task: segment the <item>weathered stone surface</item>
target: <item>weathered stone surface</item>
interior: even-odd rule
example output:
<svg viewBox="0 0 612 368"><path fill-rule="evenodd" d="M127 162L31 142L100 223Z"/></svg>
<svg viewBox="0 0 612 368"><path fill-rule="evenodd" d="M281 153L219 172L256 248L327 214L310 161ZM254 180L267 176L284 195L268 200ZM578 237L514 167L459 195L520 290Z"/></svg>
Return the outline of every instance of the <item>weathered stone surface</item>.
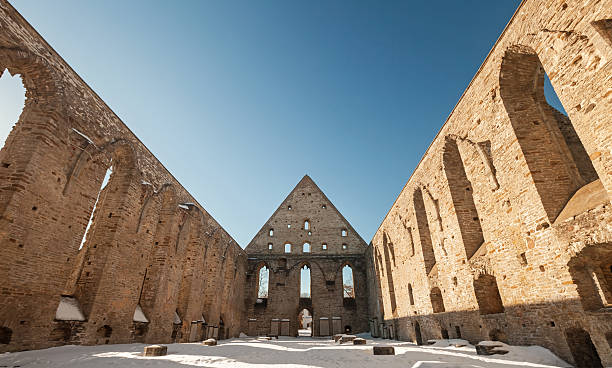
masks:
<svg viewBox="0 0 612 368"><path fill-rule="evenodd" d="M612 301L612 232L609 225L612 221L612 83L612 0L585 3L580 1L524 0L519 7L422 158L376 232L367 251L372 275L369 281L372 333L376 336L398 336L421 344L429 339L462 338L470 341L497 340L514 345L542 345L576 366L612 366L611 336L612 320L606 308ZM550 107L543 92L547 75L568 116Z"/></svg>
<svg viewBox="0 0 612 368"><path fill-rule="evenodd" d="M257 233L245 249L248 256L247 284L244 289L249 323L249 335L265 335L298 336L298 313L304 309L315 315L315 320L311 322L313 336L329 336L346 333L346 328L355 333L366 332L368 328L367 319L367 263L364 253L367 247L365 242L309 176L304 176ZM354 283L353 297L344 297L342 270L347 264L352 268ZM310 270L310 297L300 297L300 280L303 266ZM258 297L258 285L261 271L264 267L269 271L268 298Z"/></svg>
<svg viewBox="0 0 612 368"><path fill-rule="evenodd" d="M503 349L503 345L479 344L478 343L475 347L478 355L494 355L496 354L503 355L508 353L508 350Z"/></svg>
<svg viewBox="0 0 612 368"><path fill-rule="evenodd" d="M353 340L353 345L365 345L366 343L366 339L362 338L356 338L354 339Z"/></svg>
<svg viewBox="0 0 612 368"><path fill-rule="evenodd" d="M373 355L395 355L394 347L392 346L373 346Z"/></svg>
<svg viewBox="0 0 612 368"><path fill-rule="evenodd" d="M210 336L222 338L238 335L244 314L243 301L246 270L246 254L231 237L96 94L14 9L6 0L0 2L0 73L7 69L21 76L26 87L27 101L21 116L0 151L0 250L0 279L2 284L0 318L0 352L43 348L66 344L162 343L198 341ZM57 312L62 300L70 302L71 313ZM106 187L100 188L107 172L110 176Z"/></svg>
<svg viewBox="0 0 612 368"><path fill-rule="evenodd" d="M213 338L209 338L211 339L207 339L202 342L202 345L211 346L213 346L217 345L217 340Z"/></svg>
<svg viewBox="0 0 612 368"><path fill-rule="evenodd" d="M344 334L337 334L333 335L334 342L339 342L343 335Z"/></svg>
<svg viewBox="0 0 612 368"><path fill-rule="evenodd" d="M353 335L342 335L342 336L339 341L341 344L344 343L351 342L357 337Z"/></svg>
<svg viewBox="0 0 612 368"><path fill-rule="evenodd" d="M144 356L163 356L167 355L167 346L163 345L153 345L149 346L144 347Z"/></svg>

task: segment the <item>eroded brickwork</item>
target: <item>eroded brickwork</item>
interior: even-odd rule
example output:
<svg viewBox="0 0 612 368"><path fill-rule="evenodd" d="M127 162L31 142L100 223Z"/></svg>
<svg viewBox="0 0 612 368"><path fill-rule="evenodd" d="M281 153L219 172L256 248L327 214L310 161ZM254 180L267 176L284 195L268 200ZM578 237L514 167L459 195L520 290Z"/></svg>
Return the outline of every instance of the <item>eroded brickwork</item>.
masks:
<svg viewBox="0 0 612 368"><path fill-rule="evenodd" d="M231 237L173 177L105 104L65 62L7 2L0 2L0 70L21 75L26 91L25 108L0 153L0 281L0 351L31 349L71 343L89 344L147 342L195 341L208 336L230 337L239 335L243 308L242 296L246 270L246 254ZM84 318L56 316L61 297L77 305ZM105 174L112 167L107 186L100 190ZM134 318L137 309L141 310L146 319ZM93 210L93 218L84 243L83 239Z"/></svg>
<svg viewBox="0 0 612 368"><path fill-rule="evenodd" d="M365 256L366 244L309 176L305 176L282 203L245 249L248 255L248 272L246 280L245 297L247 316L245 330L251 335L283 335L298 336L298 314L306 308L313 317L313 336L324 336L344 332L347 326L351 332L367 332L367 261ZM354 283L354 297L344 297L342 268L347 265L351 266ZM261 267L269 268L268 297L258 298L258 288ZM310 269L310 297L302 297L300 292L301 270L305 265ZM276 330L278 322L280 330Z"/></svg>
<svg viewBox="0 0 612 368"><path fill-rule="evenodd" d="M487 339L502 340L512 344L544 346L580 367L612 366L612 205L612 33L612 1L537 1L527 0L522 3L419 164L373 238L369 252L376 280L370 280L370 319L373 333L420 342L433 338L462 337L473 342ZM550 79L569 117L549 106L544 97L545 72Z"/></svg>

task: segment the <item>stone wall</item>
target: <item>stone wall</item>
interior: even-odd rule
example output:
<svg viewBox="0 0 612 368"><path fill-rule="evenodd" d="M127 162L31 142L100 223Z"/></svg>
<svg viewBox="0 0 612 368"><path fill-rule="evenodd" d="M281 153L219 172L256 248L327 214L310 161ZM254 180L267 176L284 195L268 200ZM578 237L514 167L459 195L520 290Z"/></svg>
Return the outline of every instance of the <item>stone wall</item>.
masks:
<svg viewBox="0 0 612 368"><path fill-rule="evenodd" d="M367 331L368 300L367 295L367 259L364 254L367 245L309 176L305 176L282 203L245 249L248 255L248 270L244 297L247 314L245 330L251 335L275 335L275 321L289 325L281 334L293 336L298 335L298 315L304 309L308 309L313 317L313 336L323 336L345 332L347 325L353 333ZM347 264L351 267L354 281L354 297L345 297L342 270ZM310 269L310 297L302 297L300 292L301 270L305 265ZM269 269L268 297L258 297L261 267ZM284 247L290 243L290 251Z"/></svg>
<svg viewBox="0 0 612 368"><path fill-rule="evenodd" d="M541 344L577 366L612 365L612 205L612 27L612 1L543 1L527 0L522 3L422 159L372 239L370 252L377 281L370 290L372 322L377 322L372 332L415 341L451 336L475 341L493 339L524 345ZM550 107L543 96L546 72L569 117Z"/></svg>
<svg viewBox="0 0 612 368"><path fill-rule="evenodd" d="M113 112L19 14L5 0L0 2L0 70L20 75L26 89L26 103L23 111L0 153L0 281L0 352L48 347L68 343L95 344L109 343L193 341L209 335L238 336L244 310L241 301L246 270L246 254L231 237L176 180ZM73 304L78 317L56 315L61 297ZM134 321L134 314L139 307L148 322ZM105 174L112 167L107 185L100 191Z"/></svg>

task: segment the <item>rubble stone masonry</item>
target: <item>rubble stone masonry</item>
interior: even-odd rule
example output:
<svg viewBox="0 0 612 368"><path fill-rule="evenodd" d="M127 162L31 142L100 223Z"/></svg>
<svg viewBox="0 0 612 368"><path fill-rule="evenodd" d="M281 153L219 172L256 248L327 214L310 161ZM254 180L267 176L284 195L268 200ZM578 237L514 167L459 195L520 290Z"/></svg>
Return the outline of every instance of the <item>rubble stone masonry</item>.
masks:
<svg viewBox="0 0 612 368"><path fill-rule="evenodd" d="M0 153L0 345L0 352L48 347L70 343L93 344L143 342L195 341L210 336L221 338L238 335L243 314L242 290L246 274L246 254L231 237L174 178L97 95L8 3L2 0L0 4L0 70L20 75L26 89L25 108ZM110 176L100 192L107 171Z"/></svg>
<svg viewBox="0 0 612 368"><path fill-rule="evenodd" d="M375 334L423 343L428 339L461 337L472 342L489 339L522 345L540 344L580 367L612 366L612 121L612 1L527 0L522 3L422 159L378 229L368 250L375 279L370 281L370 323ZM568 116L550 107L544 96L545 73L549 78Z"/></svg>

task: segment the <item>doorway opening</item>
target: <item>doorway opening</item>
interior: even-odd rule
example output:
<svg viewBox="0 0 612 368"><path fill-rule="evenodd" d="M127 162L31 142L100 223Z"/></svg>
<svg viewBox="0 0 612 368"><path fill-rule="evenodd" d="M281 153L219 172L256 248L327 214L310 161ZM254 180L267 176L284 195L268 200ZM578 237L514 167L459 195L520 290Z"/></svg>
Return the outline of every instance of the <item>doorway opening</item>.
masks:
<svg viewBox="0 0 612 368"><path fill-rule="evenodd" d="M312 313L307 309L302 309L298 315L298 337L308 337L313 336L312 332L313 328L313 320Z"/></svg>

